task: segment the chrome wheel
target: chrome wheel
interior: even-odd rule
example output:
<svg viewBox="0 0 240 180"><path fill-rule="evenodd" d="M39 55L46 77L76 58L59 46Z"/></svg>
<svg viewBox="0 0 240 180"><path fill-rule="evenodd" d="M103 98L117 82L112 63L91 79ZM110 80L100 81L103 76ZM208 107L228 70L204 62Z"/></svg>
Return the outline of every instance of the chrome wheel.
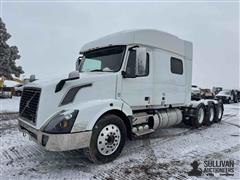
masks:
<svg viewBox="0 0 240 180"><path fill-rule="evenodd" d="M209 121L212 122L213 122L214 118L214 109L212 108L211 107L209 112L210 114Z"/></svg>
<svg viewBox="0 0 240 180"><path fill-rule="evenodd" d="M204 119L204 109L202 108L200 108L198 112L198 120L199 124L203 124L202 123Z"/></svg>
<svg viewBox="0 0 240 180"><path fill-rule="evenodd" d="M108 124L110 125L105 126L101 131L98 136L97 143L97 147L99 152L103 155L110 155L115 152L119 145L121 140L121 134L119 129L116 125L112 124Z"/></svg>

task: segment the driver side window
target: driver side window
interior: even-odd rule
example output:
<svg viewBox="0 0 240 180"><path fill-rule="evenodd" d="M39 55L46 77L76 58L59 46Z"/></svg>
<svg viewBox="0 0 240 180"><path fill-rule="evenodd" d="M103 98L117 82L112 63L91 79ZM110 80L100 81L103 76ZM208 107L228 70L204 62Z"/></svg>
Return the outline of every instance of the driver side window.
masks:
<svg viewBox="0 0 240 180"><path fill-rule="evenodd" d="M127 74L131 75L131 77L135 76L136 74L136 52L135 50L131 50L129 53L127 65L126 70ZM146 67L142 67L140 63L138 66L140 71L141 69L141 72L143 72L141 76L136 76L139 77L148 76L149 72L149 53L147 53L146 56Z"/></svg>

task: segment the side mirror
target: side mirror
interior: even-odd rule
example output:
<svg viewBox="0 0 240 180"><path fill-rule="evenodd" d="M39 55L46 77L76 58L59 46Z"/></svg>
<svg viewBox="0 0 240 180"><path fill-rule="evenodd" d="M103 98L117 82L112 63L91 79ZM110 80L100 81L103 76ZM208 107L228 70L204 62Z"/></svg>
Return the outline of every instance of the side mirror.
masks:
<svg viewBox="0 0 240 180"><path fill-rule="evenodd" d="M145 74L146 66L147 62L146 64L146 52L147 52L146 48L142 47L138 47L140 48L136 48L136 76L141 76Z"/></svg>
<svg viewBox="0 0 240 180"><path fill-rule="evenodd" d="M69 79L76 78L76 79L79 78L79 71L73 71L69 73L68 77Z"/></svg>
<svg viewBox="0 0 240 180"><path fill-rule="evenodd" d="M136 78L136 77L135 73L134 75L129 73L125 71L121 71L122 77L125 78Z"/></svg>
<svg viewBox="0 0 240 180"><path fill-rule="evenodd" d="M125 72L127 71L121 71L121 74L123 78L126 78L127 73Z"/></svg>
<svg viewBox="0 0 240 180"><path fill-rule="evenodd" d="M79 72L80 67L81 59L82 61L82 56L79 56L76 62L76 66L75 64L76 68L75 66L77 72L78 70Z"/></svg>
<svg viewBox="0 0 240 180"><path fill-rule="evenodd" d="M29 83L30 82L32 82L36 80L35 75L30 75Z"/></svg>

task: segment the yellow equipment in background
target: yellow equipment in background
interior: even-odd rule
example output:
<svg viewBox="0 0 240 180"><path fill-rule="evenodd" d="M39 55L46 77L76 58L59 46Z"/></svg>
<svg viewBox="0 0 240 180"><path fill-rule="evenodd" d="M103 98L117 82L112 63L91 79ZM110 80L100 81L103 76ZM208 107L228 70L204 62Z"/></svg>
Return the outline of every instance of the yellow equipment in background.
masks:
<svg viewBox="0 0 240 180"><path fill-rule="evenodd" d="M4 78L2 76L0 79L0 87L3 87L4 83Z"/></svg>
<svg viewBox="0 0 240 180"><path fill-rule="evenodd" d="M7 79L6 78L2 76L1 78L0 76L0 98L12 98L13 94L15 96L19 96L21 95L21 91L14 89L17 87L22 86L22 85L24 82L24 80L21 80L17 78Z"/></svg>
<svg viewBox="0 0 240 180"><path fill-rule="evenodd" d="M21 84L25 81L22 80L17 78L14 78L8 81L13 81ZM9 80L4 78L5 77L0 77L0 87L4 87L4 81L7 80Z"/></svg>
<svg viewBox="0 0 240 180"><path fill-rule="evenodd" d="M11 80L19 83L23 83L24 81L17 78L13 78L13 80Z"/></svg>

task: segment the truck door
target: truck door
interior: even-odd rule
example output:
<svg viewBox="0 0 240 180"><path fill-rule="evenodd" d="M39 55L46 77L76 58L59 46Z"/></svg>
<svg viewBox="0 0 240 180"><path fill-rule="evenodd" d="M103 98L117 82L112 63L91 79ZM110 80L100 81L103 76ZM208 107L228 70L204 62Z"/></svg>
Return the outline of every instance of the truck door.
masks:
<svg viewBox="0 0 240 180"><path fill-rule="evenodd" d="M125 71L123 75L121 87L121 99L134 109L145 109L147 105L148 106L151 105L152 97L152 86L151 59L151 55L150 51L145 50L145 58L143 58L143 62L139 62L137 59L137 49L129 49L127 53L127 59L126 64ZM145 66L141 66L141 63L145 64L143 65ZM135 72L138 71L138 73Z"/></svg>

